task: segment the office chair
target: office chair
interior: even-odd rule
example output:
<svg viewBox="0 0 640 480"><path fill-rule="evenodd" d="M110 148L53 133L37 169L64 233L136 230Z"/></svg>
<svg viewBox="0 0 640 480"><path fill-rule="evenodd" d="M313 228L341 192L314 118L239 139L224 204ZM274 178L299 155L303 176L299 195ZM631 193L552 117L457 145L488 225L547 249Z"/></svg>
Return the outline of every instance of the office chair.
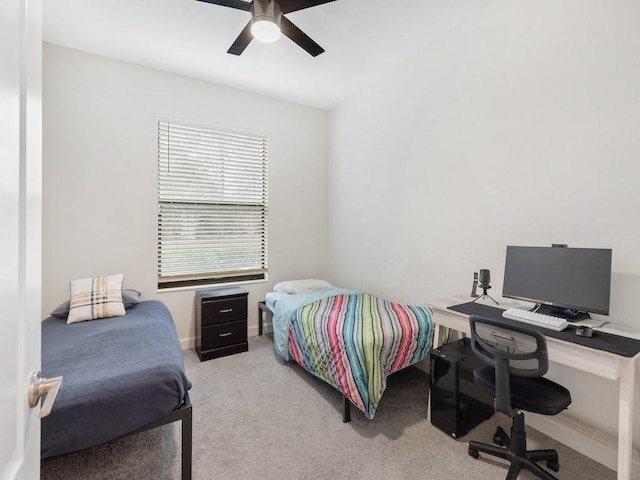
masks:
<svg viewBox="0 0 640 480"><path fill-rule="evenodd" d="M468 451L470 456L478 458L480 452L508 460L510 465L506 480L516 480L520 470L525 469L544 480L557 480L557 478L536 463L546 460L546 467L558 473L559 467L557 450L527 450L524 415L521 410L548 415L555 415L566 409L571 402L570 394L567 389L543 377L548 369L548 359L545 338L543 334L524 324L518 324L508 320L493 320L471 315L470 320L472 349L478 358L487 364L474 370L474 378L479 387L495 397L495 409L502 412L512 418L511 437L499 426L493 438L496 445L470 441Z"/></svg>

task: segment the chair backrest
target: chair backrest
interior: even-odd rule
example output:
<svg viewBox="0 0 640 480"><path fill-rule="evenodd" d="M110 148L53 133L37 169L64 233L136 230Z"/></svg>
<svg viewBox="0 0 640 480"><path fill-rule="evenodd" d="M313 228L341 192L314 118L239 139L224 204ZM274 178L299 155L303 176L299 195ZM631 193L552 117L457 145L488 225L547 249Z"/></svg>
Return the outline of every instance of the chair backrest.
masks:
<svg viewBox="0 0 640 480"><path fill-rule="evenodd" d="M489 319L473 315L470 319L472 349L478 358L495 369L495 389L496 409L512 416L516 413L511 406L511 393L509 376L513 375L525 377L542 377L548 370L548 357L545 337L542 333L524 324L515 324L511 321L499 319Z"/></svg>

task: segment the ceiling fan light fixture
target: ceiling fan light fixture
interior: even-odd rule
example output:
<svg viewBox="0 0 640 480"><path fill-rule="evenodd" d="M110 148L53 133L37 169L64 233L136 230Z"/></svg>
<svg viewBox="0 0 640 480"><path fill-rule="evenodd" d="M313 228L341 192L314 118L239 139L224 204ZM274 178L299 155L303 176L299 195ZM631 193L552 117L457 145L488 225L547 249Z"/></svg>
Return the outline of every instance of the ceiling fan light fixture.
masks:
<svg viewBox="0 0 640 480"><path fill-rule="evenodd" d="M251 13L251 18L228 49L227 53L238 56L242 54L250 43L255 39L264 42L274 42L282 35L287 37L313 57L320 55L325 50L286 17L285 15L294 12L336 1L337 0L198 0L206 3L210 3Z"/></svg>
<svg viewBox="0 0 640 480"><path fill-rule="evenodd" d="M280 22L282 14L279 5L273 0L254 0L251 5L252 17L251 33L255 39L264 42L276 42L281 36Z"/></svg>
<svg viewBox="0 0 640 480"><path fill-rule="evenodd" d="M254 38L259 41L268 43L277 41L281 35L281 31L279 27L271 20L262 19L260 20L253 20L251 28L251 32Z"/></svg>

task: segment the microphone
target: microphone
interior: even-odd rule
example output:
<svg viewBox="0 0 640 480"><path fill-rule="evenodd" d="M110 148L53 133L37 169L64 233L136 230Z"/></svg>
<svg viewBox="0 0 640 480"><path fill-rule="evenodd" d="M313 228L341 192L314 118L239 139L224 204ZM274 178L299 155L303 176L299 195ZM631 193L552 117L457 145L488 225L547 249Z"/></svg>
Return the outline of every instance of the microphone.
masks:
<svg viewBox="0 0 640 480"><path fill-rule="evenodd" d="M478 296L472 301L475 302L479 299L485 299L486 296L495 303L499 304L498 302L489 295L488 296L487 290L491 288L490 281L490 269L480 269L478 277L478 285L482 290L483 294ZM474 289L475 287L475 281L474 283ZM475 291L471 293L475 293Z"/></svg>
<svg viewBox="0 0 640 480"><path fill-rule="evenodd" d="M484 289L489 289L491 288L490 283L490 270L486 269L480 269L479 272L479 286Z"/></svg>

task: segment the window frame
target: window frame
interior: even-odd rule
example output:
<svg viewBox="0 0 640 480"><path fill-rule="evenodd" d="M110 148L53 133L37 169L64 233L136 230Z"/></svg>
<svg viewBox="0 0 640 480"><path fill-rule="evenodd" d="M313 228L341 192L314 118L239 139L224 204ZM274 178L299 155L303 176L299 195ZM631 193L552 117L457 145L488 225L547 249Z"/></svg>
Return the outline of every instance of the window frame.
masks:
<svg viewBox="0 0 640 480"><path fill-rule="evenodd" d="M267 281L268 269L268 189L269 135L263 133L244 131L235 128L158 115L156 119L157 163L157 217L156 221L157 235L157 289L161 291L260 281ZM217 194L227 196L232 187L245 186L255 194L261 195L261 201L243 201L241 192L231 201L225 202L206 200L169 200L163 196L163 154L168 167L171 162L171 148L167 148L167 153L163 153L163 128L167 129L166 138L167 146L171 145L171 127L209 133L212 137L212 143L205 147L212 149L213 141L222 137L226 138L249 139L247 145L253 142L261 145L262 155L253 155L253 164L258 156L261 160L248 175L254 182L237 179L242 176L236 171L233 182L218 184L218 189L227 192ZM171 217L167 213L167 205L181 205L188 209L213 206L208 218L214 218L216 210L226 209L242 211L251 219L251 226L254 230L254 234L247 234L243 238L253 238L253 254L248 257L258 259L252 268L239 268L201 272L193 268L190 273L178 273L166 267L167 254L163 247L171 236L166 234L166 219ZM222 172L230 165L237 168L239 164L237 160L210 155L207 165L202 165L203 169L216 165ZM221 233L225 230L233 230L226 221L217 233ZM205 256L211 263L216 261L215 254L210 252ZM238 150L246 144L240 142L241 146L232 153L230 157L239 156ZM243 218L242 214L232 215L234 221ZM207 239L199 230L194 237ZM195 188L189 194L197 195L199 189ZM260 242L256 240L258 230L260 234ZM224 248L214 242L213 247ZM212 181L213 176L207 176L206 180ZM198 224L202 219L195 214ZM256 193L256 184L262 193ZM256 183L255 178L260 178L260 182Z"/></svg>

